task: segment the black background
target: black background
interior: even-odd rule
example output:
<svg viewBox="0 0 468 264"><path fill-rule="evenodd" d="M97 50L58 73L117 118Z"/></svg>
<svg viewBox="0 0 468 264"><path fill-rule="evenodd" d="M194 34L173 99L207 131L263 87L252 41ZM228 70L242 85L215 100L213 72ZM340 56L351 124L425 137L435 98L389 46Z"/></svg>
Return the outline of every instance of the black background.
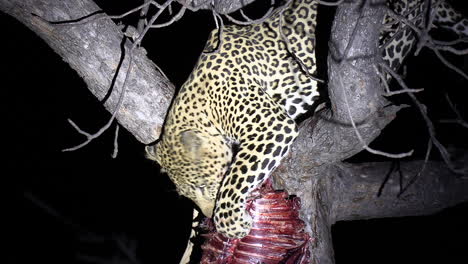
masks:
<svg viewBox="0 0 468 264"><path fill-rule="evenodd" d="M7 219L1 237L6 243L6 263L81 263L76 255L87 255L111 259L117 252L114 241L123 236L138 241L137 256L141 263L177 263L185 247L190 227L191 203L184 198L178 196L167 177L158 175L159 167L144 158L143 146L124 129L120 130L118 158L112 160L114 126L100 138L79 151L63 153L61 149L76 145L85 140L67 122L68 117L88 132L95 132L106 123L110 115L90 93L85 84L67 64L33 33L9 16L0 13L0 23L3 27L1 46L3 52L2 67L3 159L6 165L3 183L6 205L2 218ZM468 228L467 203L432 216L337 223L333 228L337 263L468 263ZM183 19L170 27L151 31L143 42L150 58L162 68L172 82L178 87L185 81L202 49L207 35L215 26L210 12L187 12ZM407 69L408 83L415 88L423 87L427 90L418 96L429 108L430 117L434 120L454 117L443 98L447 92L461 112L467 114L466 99L467 81L445 67L429 52L423 51L421 55L409 59ZM423 120L414 107L400 112L396 121L389 125L372 146L388 152L402 152L415 148L414 160L423 157L428 136ZM467 148L467 131L458 126L437 124L437 131L443 144ZM325 8L320 18L323 22L319 29L319 49L327 49L325 40L331 23L332 9ZM134 6L127 1L96 1L107 13L119 14ZM107 240L102 242L80 241L88 231ZM450 56L451 60L467 72L468 58ZM383 159L365 153L353 157L352 162ZM265 3L261 2L248 10L251 14L262 14L258 7ZM393 99L398 103L411 103L404 95ZM440 159L434 150L431 159ZM324 51L319 61L325 61ZM45 209L37 203L42 203L50 209ZM321 65L323 75L326 65Z"/></svg>

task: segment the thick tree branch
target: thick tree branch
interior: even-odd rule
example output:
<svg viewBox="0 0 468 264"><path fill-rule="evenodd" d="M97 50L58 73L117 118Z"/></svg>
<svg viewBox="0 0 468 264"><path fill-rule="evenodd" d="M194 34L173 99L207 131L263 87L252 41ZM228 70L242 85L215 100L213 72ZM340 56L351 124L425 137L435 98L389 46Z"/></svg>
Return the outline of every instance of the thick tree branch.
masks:
<svg viewBox="0 0 468 264"><path fill-rule="evenodd" d="M373 172L369 171L367 180L372 179L373 185L366 185L357 168L342 164L341 161L363 150L365 144L371 142L394 117L400 108L395 106L388 106L383 96L384 90L373 66L380 61L377 46L379 32L384 13L385 6L365 6L361 1L343 3L339 6L335 17L330 44L329 69L329 87L332 110L324 110L302 124L301 133L292 147L289 157L284 160L281 167L275 171L275 178L279 189L283 188L300 197L302 201L301 218L306 221L308 230L314 239L311 250L314 258L311 263L334 263L333 249L330 230L332 224L338 220L351 219L355 213L364 219L385 214L385 209L375 208L375 216L365 210L369 203L380 204L371 198L378 199L377 194L385 175L380 164L371 164L377 166ZM439 174L422 175L419 180L398 199L399 190L393 193L395 183L389 185L379 201L386 204L381 208L394 206L395 201L400 201L399 211L395 209L391 211L394 216L425 214L437 211L446 206L466 200L466 196L459 195L449 202L449 193L442 199L443 193L437 196L442 202L419 207L424 200L429 201L425 196L437 193L441 186L448 188L459 187L460 192L466 190L466 186L455 185L455 181L447 180L445 187L440 177L450 174L442 163L437 171L431 164L427 166L425 172L433 169ZM367 190L368 200L350 199L350 197L363 197L356 194L360 191ZM350 123L353 119L362 137L360 141ZM426 182L435 181L435 175L442 185L428 184L428 188L424 190ZM359 176L352 179L341 180L354 172ZM421 168L420 162L416 168L411 167L411 174ZM406 209L404 200L408 202Z"/></svg>
<svg viewBox="0 0 468 264"><path fill-rule="evenodd" d="M116 71L120 65L123 69L128 69L127 55L121 63L124 49L123 45L124 35L114 22L107 18L74 26L65 24L53 25L44 21L65 21L77 19L100 11L99 7L91 0L68 0L58 1L36 0L6 0L0 2L0 10L16 18L38 35L74 69L83 79L92 93L100 100L106 98L104 105L108 111L112 112L115 108L120 94L125 71L121 71L112 87L116 88L109 91ZM148 143L155 141L159 136L165 115L173 95L174 87L157 69L156 65L147 58L144 50L140 48L134 52L134 66L128 80L127 89L122 107L117 114L117 120L141 142Z"/></svg>
<svg viewBox="0 0 468 264"><path fill-rule="evenodd" d="M331 110L324 110L318 113L311 119L303 123L298 141L301 147L295 148L294 153L300 148L311 149L309 164L316 165L327 164L343 160L356 154L379 135L382 129L395 118L396 114L401 107L393 106L384 107L388 103L383 96L384 90L373 65L379 60L380 56L377 45L381 23L384 13L384 6L361 6L361 0L354 3L344 3L338 8L332 29L331 39L329 43L330 51L328 60L329 70L329 79L328 88L330 96ZM355 123L361 139L357 138L357 133L351 121Z"/></svg>
<svg viewBox="0 0 468 264"><path fill-rule="evenodd" d="M357 165L343 164L341 161L359 152L370 142L378 136L383 128L394 119L400 107L392 106L385 107L387 103L382 96L384 90L374 67L378 62L378 37L384 10L378 6L365 6L359 1L341 3L335 17L330 44L329 69L331 109L325 109L303 123L300 135L291 149L290 155L276 172L277 184L300 197L303 203L301 216L308 224L307 228L314 239L312 247L314 263L334 263L330 229L334 221L378 217L426 214L467 199L467 182L454 179L442 163L429 163L418 181L398 198L399 186L395 178L384 187L381 197L376 196L390 164L382 163L373 163ZM100 100L106 99L104 105L111 112L115 109L124 77L122 73L115 79L114 90L109 91L114 75L120 64L123 69L127 69L127 60L122 60L124 34L111 20L106 18L78 25L52 25L37 17L41 17L49 21L65 21L79 18L101 10L91 0L66 0L58 1L36 0L2 0L0 4L0 10L16 18L37 34L73 68L85 81L92 93ZM129 83L122 107L117 115L117 120L143 143L150 143L158 138L174 89L170 82L157 71L156 65L147 59L142 48L134 53L134 66L129 78ZM214 4L225 4L216 8L218 13L229 13L250 1L225 1L214 1ZM401 164L403 172L412 175L422 166L417 162ZM196 8L209 7L210 2L201 0ZM357 138L356 130L351 124L352 119L363 138Z"/></svg>
<svg viewBox="0 0 468 264"><path fill-rule="evenodd" d="M423 173L418 178L406 191L399 195L402 186L406 186L412 177L418 173L423 165L424 161L413 161L411 162L400 162L399 169L401 176L398 171L393 171L387 183L383 186L384 179L391 170L392 162L380 162L356 164L340 164L330 169L333 175L329 175L329 180L333 181L333 221L392 217L425 215L432 214L444 209L468 200L468 181L460 178L451 172L443 162L428 162ZM378 192L381 187L383 188L382 194L377 197ZM402 181L400 184L400 176Z"/></svg>

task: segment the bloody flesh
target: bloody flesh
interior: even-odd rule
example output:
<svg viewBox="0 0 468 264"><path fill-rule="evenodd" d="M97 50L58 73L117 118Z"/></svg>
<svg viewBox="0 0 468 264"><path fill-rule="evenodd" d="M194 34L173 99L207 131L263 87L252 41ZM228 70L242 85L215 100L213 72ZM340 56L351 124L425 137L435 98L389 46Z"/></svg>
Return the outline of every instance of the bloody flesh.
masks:
<svg viewBox="0 0 468 264"><path fill-rule="evenodd" d="M201 264L256 264L260 263L269 264L277 264L281 263L290 264L307 264L310 258L309 248L310 236L304 230L304 222L299 219L299 214L300 202L298 197L289 198L288 194L284 191L274 191L270 186L266 185L262 189L258 197L248 202L247 208L251 215L253 220L253 225L249 235L241 239L229 239L214 231L212 231L206 235L207 238L202 247L203 253Z"/></svg>

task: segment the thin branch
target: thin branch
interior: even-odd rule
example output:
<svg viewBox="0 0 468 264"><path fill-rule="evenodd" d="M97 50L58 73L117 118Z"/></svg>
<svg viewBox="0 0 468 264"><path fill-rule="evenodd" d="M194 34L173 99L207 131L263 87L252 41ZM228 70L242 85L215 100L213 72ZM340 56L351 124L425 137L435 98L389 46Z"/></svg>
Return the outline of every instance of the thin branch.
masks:
<svg viewBox="0 0 468 264"><path fill-rule="evenodd" d="M430 45L425 45L433 51L443 64L457 73L463 77L467 80L468 80L468 75L461 70L459 68L452 64L448 61L440 54L439 50L435 48Z"/></svg>
<svg viewBox="0 0 468 264"><path fill-rule="evenodd" d="M116 124L116 126L114 138L114 150L112 156L112 158L116 158L118 154L118 138L120 125L118 124Z"/></svg>
<svg viewBox="0 0 468 264"><path fill-rule="evenodd" d="M468 48L464 49L457 49L450 46L446 46L436 45L438 46L434 46L437 50L446 51L450 52L456 55L468 55Z"/></svg>
<svg viewBox="0 0 468 264"><path fill-rule="evenodd" d="M129 64L121 90L121 93L117 104L114 110L110 119L98 132L94 134L90 134L80 129L72 120L68 119L68 120L72 125L79 133L84 135L87 137L86 141L74 147L69 148L61 150L64 152L70 151L74 151L83 147L90 143L91 141L100 136L110 127L114 120L117 114L118 110L120 110L126 90L126 84L131 70L133 66L133 50L131 49L129 56ZM117 76L120 71L119 71L116 72Z"/></svg>
<svg viewBox="0 0 468 264"><path fill-rule="evenodd" d="M88 133L79 128L73 121L69 120L69 121L76 130L87 138L84 142L74 147L69 148L61 150L64 152L69 151L73 151L81 148L85 146L91 142L91 141L100 136L110 127L122 105L124 97L126 92L128 79L133 66L133 57L134 51L140 44L144 37L148 31L153 25L156 20L161 14L174 0L169 0L161 5L156 5L161 8L158 11L150 20L148 24L142 31L138 37L133 43L131 47L127 53L129 57L128 68L125 74L124 80L122 85L121 92L118 102L114 110L110 119L97 133L93 134ZM169 24L178 19L182 16L186 8L182 6L181 10L171 21L167 22ZM114 151L113 158L117 153L117 149L114 141ZM141 8L150 3L148 2L138 7ZM116 76L120 73L120 69L117 69Z"/></svg>
<svg viewBox="0 0 468 264"><path fill-rule="evenodd" d="M418 100L413 93L407 93L417 107L425 121L432 142L437 148L448 168L454 172L459 174L463 174L465 172L462 170L456 169L451 160L448 152L444 146L437 139L434 126L432 122L428 117L426 107L422 104ZM381 64L384 69L391 75L396 79L400 86L401 86L405 89L409 89L403 80L390 68L386 64Z"/></svg>
<svg viewBox="0 0 468 264"><path fill-rule="evenodd" d="M340 73L336 76L338 76L339 81L344 93L344 98L350 121L357 136L364 149L373 154L374 154L391 158L402 158L407 157L412 155L414 151L412 150L408 152L404 153L393 154L377 150L375 150L369 147L364 141L353 119L349 103L348 101L347 90L346 90Z"/></svg>
<svg viewBox="0 0 468 264"><path fill-rule="evenodd" d="M433 39L433 43L436 45L445 46L452 46L463 43L468 43L468 38L459 38L455 40L447 41L437 40Z"/></svg>
<svg viewBox="0 0 468 264"><path fill-rule="evenodd" d="M416 47L415 56L419 56L418 55L420 51L426 44L428 42L432 39L429 33L430 29L431 30L436 13L437 13L435 8L432 7L436 7L440 4L441 0L435 2L433 6L432 5L431 0L426 0L424 4L424 9L426 16L424 16L425 20L425 26L420 32L419 36L419 40Z"/></svg>
<svg viewBox="0 0 468 264"><path fill-rule="evenodd" d="M180 20L184 14L186 10L186 7L182 6L178 13L174 16L168 21L164 23L150 25L152 26L149 27L154 28L160 28L165 27L170 25L176 21Z"/></svg>
<svg viewBox="0 0 468 264"><path fill-rule="evenodd" d="M225 17L232 22L236 24L243 25L249 25L263 22L270 17L274 8L275 0L271 0L271 6L267 11L261 18L253 20L251 19L246 15L244 13L242 9L240 11L241 15L246 19L246 21L242 21L238 20L227 14L224 14Z"/></svg>
<svg viewBox="0 0 468 264"><path fill-rule="evenodd" d="M157 2L153 1L145 1L145 3L124 13L120 15L109 16L109 18L114 19L121 19L133 13L143 9L147 9L148 8L150 4L152 4L159 8L161 8L159 4Z"/></svg>
<svg viewBox="0 0 468 264"><path fill-rule="evenodd" d="M386 175L379 188L377 192L377 197L380 197L386 184L390 178L392 174L396 169L394 168L397 166L395 161L394 161L390 163L392 164L391 165Z"/></svg>
<svg viewBox="0 0 468 264"><path fill-rule="evenodd" d="M468 122L463 119L463 118L452 102L448 95L449 94L445 94L445 97L451 109L454 113L456 115L456 119L445 119L438 121L441 123L455 123L460 125L465 128L468 128Z"/></svg>
<svg viewBox="0 0 468 264"><path fill-rule="evenodd" d="M131 263L136 264L140 264L136 257L136 241L130 240L128 241L130 245L126 245L125 240L118 236L115 236L114 239L115 240L117 245L121 252L123 252L123 253L127 259L129 259Z"/></svg>
<svg viewBox="0 0 468 264"><path fill-rule="evenodd" d="M213 9L212 8L212 13L215 23L217 30L218 35L218 39L217 46L213 48L213 50L209 51L205 51L202 53L209 54L218 53L223 44L223 40L222 36L224 28L224 23L222 17ZM218 21L219 19L219 23Z"/></svg>
<svg viewBox="0 0 468 264"><path fill-rule="evenodd" d="M339 0L336 2L329 2L322 0L317 0L318 3L325 6L337 6L343 3L345 1L343 0Z"/></svg>
<svg viewBox="0 0 468 264"><path fill-rule="evenodd" d="M439 50L436 45L434 45L433 41L429 34L427 30L424 31L417 28L417 26L406 18L396 13L390 9L387 9L389 15L398 20L402 22L406 25L410 27L417 35L419 39L418 48L421 49L424 47L427 47L433 51L443 64L454 71L459 74L463 77L468 80L468 75L458 68L449 62L440 54Z"/></svg>
<svg viewBox="0 0 468 264"><path fill-rule="evenodd" d="M415 93L424 91L424 88L416 89L411 89L407 87L406 86L399 90L395 91L391 91L388 85L387 81L383 75L377 68L374 64L374 68L377 74L380 78L385 87L386 91L386 93L382 95L387 96L391 96L406 93ZM380 66L384 68L387 71L391 69L386 63L381 63ZM403 81L400 75L396 74L397 75L391 75L393 78L398 79L399 82L403 82Z"/></svg>
<svg viewBox="0 0 468 264"><path fill-rule="evenodd" d="M421 175L424 171L429 160L429 159L433 144L431 139L429 139L427 145L425 158L420 170L411 178L405 187L401 188L399 194L396 196L399 197L404 193L405 193L408 188L413 185L416 181Z"/></svg>
<svg viewBox="0 0 468 264"><path fill-rule="evenodd" d="M194 1L190 1L190 4L188 4L185 2L179 2L181 1L177 2L182 5L191 11L195 12L197 11L201 8L208 4L209 3L214 1L212 0L206 0L201 2L197 5L189 5L194 3L192 2ZM214 8L213 6L212 11Z"/></svg>
<svg viewBox="0 0 468 264"><path fill-rule="evenodd" d="M158 12L152 17L148 23L148 24L141 33L139 37L135 41L132 46L131 51L132 51L138 46L139 46L144 37L156 20L162 13L174 0L167 0L164 4L160 6Z"/></svg>
<svg viewBox="0 0 468 264"><path fill-rule="evenodd" d="M100 10L88 15L75 19L66 20L58 21L50 21L45 19L38 15L32 14L47 23L57 26L71 26L82 25L94 22L99 20L108 18L113 19L121 19L150 5L151 4L155 5L158 7L160 6L154 1L148 1L143 4L128 11L122 14L110 16L104 13L104 11Z"/></svg>
<svg viewBox="0 0 468 264"><path fill-rule="evenodd" d="M149 9L149 3L153 0L144 0L147 5L141 8L139 16L140 16L140 18L138 22L137 29L138 33L141 33L148 23L147 18L146 19Z"/></svg>

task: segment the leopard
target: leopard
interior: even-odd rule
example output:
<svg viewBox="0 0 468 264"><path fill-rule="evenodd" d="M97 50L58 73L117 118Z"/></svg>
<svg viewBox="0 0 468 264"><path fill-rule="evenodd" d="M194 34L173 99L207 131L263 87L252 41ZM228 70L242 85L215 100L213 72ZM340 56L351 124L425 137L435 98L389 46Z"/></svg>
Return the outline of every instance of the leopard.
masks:
<svg viewBox="0 0 468 264"><path fill-rule="evenodd" d="M403 21L399 21L389 15L385 16L379 42L383 60L391 69L398 70L413 49L418 39L418 35L414 31L413 27L417 28L422 31L427 26L425 21L430 17L431 21L430 29L441 29L450 32L457 37L462 39L468 37L468 19L446 1L436 0L431 0L429 7L431 11L429 15L425 14L428 1L420 0L389 0L387 3L388 7L397 15L405 19L412 25L409 25Z"/></svg>
<svg viewBox="0 0 468 264"><path fill-rule="evenodd" d="M249 232L253 224L246 205L254 196L254 191L265 182L287 154L298 133L297 119L310 110L320 97L318 86L316 53L316 29L318 0L288 0L285 4L277 8L267 19L247 25L232 24L211 32L204 50L190 75L179 91L168 112L161 138L157 143L146 147L147 158L157 162L174 183L178 193L192 200L204 215L213 219L216 230L228 238L244 238ZM414 46L414 35L409 39L406 30L391 28L382 30L381 44L383 60L397 68L409 52L407 46ZM407 12L418 3L396 4L400 14L408 16ZM421 0L398 0L405 2L417 1L420 5ZM457 24L458 20L454 18L449 22ZM421 13L422 8L415 8Z"/></svg>

